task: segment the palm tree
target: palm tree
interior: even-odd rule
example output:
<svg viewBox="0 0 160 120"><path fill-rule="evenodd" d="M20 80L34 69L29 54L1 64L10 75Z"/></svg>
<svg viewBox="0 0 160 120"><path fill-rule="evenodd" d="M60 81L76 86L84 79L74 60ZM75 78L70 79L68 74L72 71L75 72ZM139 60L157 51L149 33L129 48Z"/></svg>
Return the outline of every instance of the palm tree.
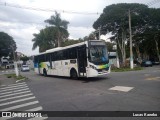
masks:
<svg viewBox="0 0 160 120"><path fill-rule="evenodd" d="M45 22L50 24L51 25L52 25L57 28L57 32L56 36L57 40L57 46L60 47L62 42L65 41L63 40L69 36L67 29L69 22L65 20L62 20L60 16L60 14L55 11L55 15L52 15L49 19L45 20Z"/></svg>
<svg viewBox="0 0 160 120"><path fill-rule="evenodd" d="M39 48L39 52L43 52L47 50L55 47L55 43L56 29L55 27L48 27L39 31L41 32L38 34L33 34L34 38L31 40L34 42L33 45L32 50L35 50L38 46Z"/></svg>

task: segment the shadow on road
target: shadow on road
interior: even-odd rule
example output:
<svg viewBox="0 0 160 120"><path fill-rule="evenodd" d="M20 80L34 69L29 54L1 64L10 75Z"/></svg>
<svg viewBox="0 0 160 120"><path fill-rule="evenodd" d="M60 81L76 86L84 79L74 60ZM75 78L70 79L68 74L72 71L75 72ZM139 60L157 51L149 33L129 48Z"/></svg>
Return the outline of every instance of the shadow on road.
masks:
<svg viewBox="0 0 160 120"><path fill-rule="evenodd" d="M71 79L70 77L66 77L58 76L49 75L46 77L52 77L66 80L71 80L76 81L77 80L78 81L82 81L82 83L96 82L105 80L109 80L110 79L107 75L107 78L106 76L102 77L93 77L87 78L81 77L75 80L75 79Z"/></svg>

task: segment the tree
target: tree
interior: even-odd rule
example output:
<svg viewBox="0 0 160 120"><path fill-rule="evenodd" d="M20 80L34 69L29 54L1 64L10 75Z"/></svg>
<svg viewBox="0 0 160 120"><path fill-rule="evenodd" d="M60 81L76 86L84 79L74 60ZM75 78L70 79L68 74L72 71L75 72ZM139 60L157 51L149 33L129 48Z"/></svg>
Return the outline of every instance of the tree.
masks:
<svg viewBox="0 0 160 120"><path fill-rule="evenodd" d="M56 37L57 33L57 28L52 26L51 27L47 27L39 31L41 32L38 34L33 34L34 38L35 39L32 39L33 43L34 41L32 49L34 50L35 49L38 47L39 47L39 52L43 52L49 49L57 47ZM64 29L63 32L64 36L67 36L68 35L68 31Z"/></svg>
<svg viewBox="0 0 160 120"><path fill-rule="evenodd" d="M23 61L23 64L27 64L26 63L29 59L29 57L25 56L23 57L22 57L19 59Z"/></svg>
<svg viewBox="0 0 160 120"><path fill-rule="evenodd" d="M8 56L12 54L12 56L14 51L15 53L17 46L16 48L16 44L12 37L7 34L8 33L0 32L0 58L3 56Z"/></svg>
<svg viewBox="0 0 160 120"><path fill-rule="evenodd" d="M67 40L62 43L62 47L63 47L75 44L82 42L84 41L80 40L67 39Z"/></svg>
<svg viewBox="0 0 160 120"><path fill-rule="evenodd" d="M69 22L65 20L62 20L59 13L55 12L55 15L52 15L50 18L50 19L45 20L46 23L50 23L49 24L54 26L55 27L57 32L56 31L56 36L57 46L60 47L62 42L66 41L65 40L69 35L67 29Z"/></svg>
<svg viewBox="0 0 160 120"><path fill-rule="evenodd" d="M147 28L151 28L155 27L157 31L159 28L160 30L160 25L159 21L160 17L160 9L158 9L148 8L148 6L141 4L131 3L133 4L120 3L122 4L114 4L106 7L103 11L103 12L98 19L94 22L93 26L96 30L97 29L101 26L103 28L105 28L101 33L105 34L111 31L114 36L112 40L116 41L118 48L121 52L121 57L124 64L125 61L126 53L126 49L128 49L129 41L128 18L128 11L131 10L132 24L132 34L134 39L133 40L134 47L136 48L138 54L139 51L140 53L140 45L142 45L140 41L145 38L144 34L143 34L146 30ZM148 42L144 42L148 45L145 46L149 45Z"/></svg>

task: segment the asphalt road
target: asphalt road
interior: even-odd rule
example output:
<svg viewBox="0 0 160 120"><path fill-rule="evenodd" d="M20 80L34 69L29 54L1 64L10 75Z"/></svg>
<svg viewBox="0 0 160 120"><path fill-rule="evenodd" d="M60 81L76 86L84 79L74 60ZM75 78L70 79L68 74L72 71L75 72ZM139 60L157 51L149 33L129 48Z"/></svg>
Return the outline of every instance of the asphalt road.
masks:
<svg viewBox="0 0 160 120"><path fill-rule="evenodd" d="M27 72L22 72L21 74L29 78L29 79L25 81L29 88L32 92L43 108L44 111L160 111L160 66L155 66L153 67L148 67L143 70L139 71L123 72L113 72L107 76L94 78L82 78L79 80L71 80L70 78L58 77L51 76L47 77L35 74L33 71ZM127 119L136 120L136 117L126 118L102 118L104 117L96 118L90 118L92 117L84 118L57 118L49 118L47 119L60 120L58 119L69 120L81 120L85 119L90 120L107 120L105 119L114 120L120 119L122 120ZM160 118L154 118L156 117L150 118L141 117L137 119L139 120L143 119L148 120L159 120ZM112 90L114 89L120 89L118 90Z"/></svg>

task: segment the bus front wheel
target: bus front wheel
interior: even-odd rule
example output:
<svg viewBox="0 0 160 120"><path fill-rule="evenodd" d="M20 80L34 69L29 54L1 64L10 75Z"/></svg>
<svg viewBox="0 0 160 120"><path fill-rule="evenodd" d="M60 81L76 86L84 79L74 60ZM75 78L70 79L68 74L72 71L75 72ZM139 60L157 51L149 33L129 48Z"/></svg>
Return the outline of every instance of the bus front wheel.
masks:
<svg viewBox="0 0 160 120"><path fill-rule="evenodd" d="M77 78L78 80L78 76L77 73L75 69L71 69L70 76L71 78L76 80Z"/></svg>
<svg viewBox="0 0 160 120"><path fill-rule="evenodd" d="M45 68L43 71L43 75L46 77L47 76L47 72Z"/></svg>

